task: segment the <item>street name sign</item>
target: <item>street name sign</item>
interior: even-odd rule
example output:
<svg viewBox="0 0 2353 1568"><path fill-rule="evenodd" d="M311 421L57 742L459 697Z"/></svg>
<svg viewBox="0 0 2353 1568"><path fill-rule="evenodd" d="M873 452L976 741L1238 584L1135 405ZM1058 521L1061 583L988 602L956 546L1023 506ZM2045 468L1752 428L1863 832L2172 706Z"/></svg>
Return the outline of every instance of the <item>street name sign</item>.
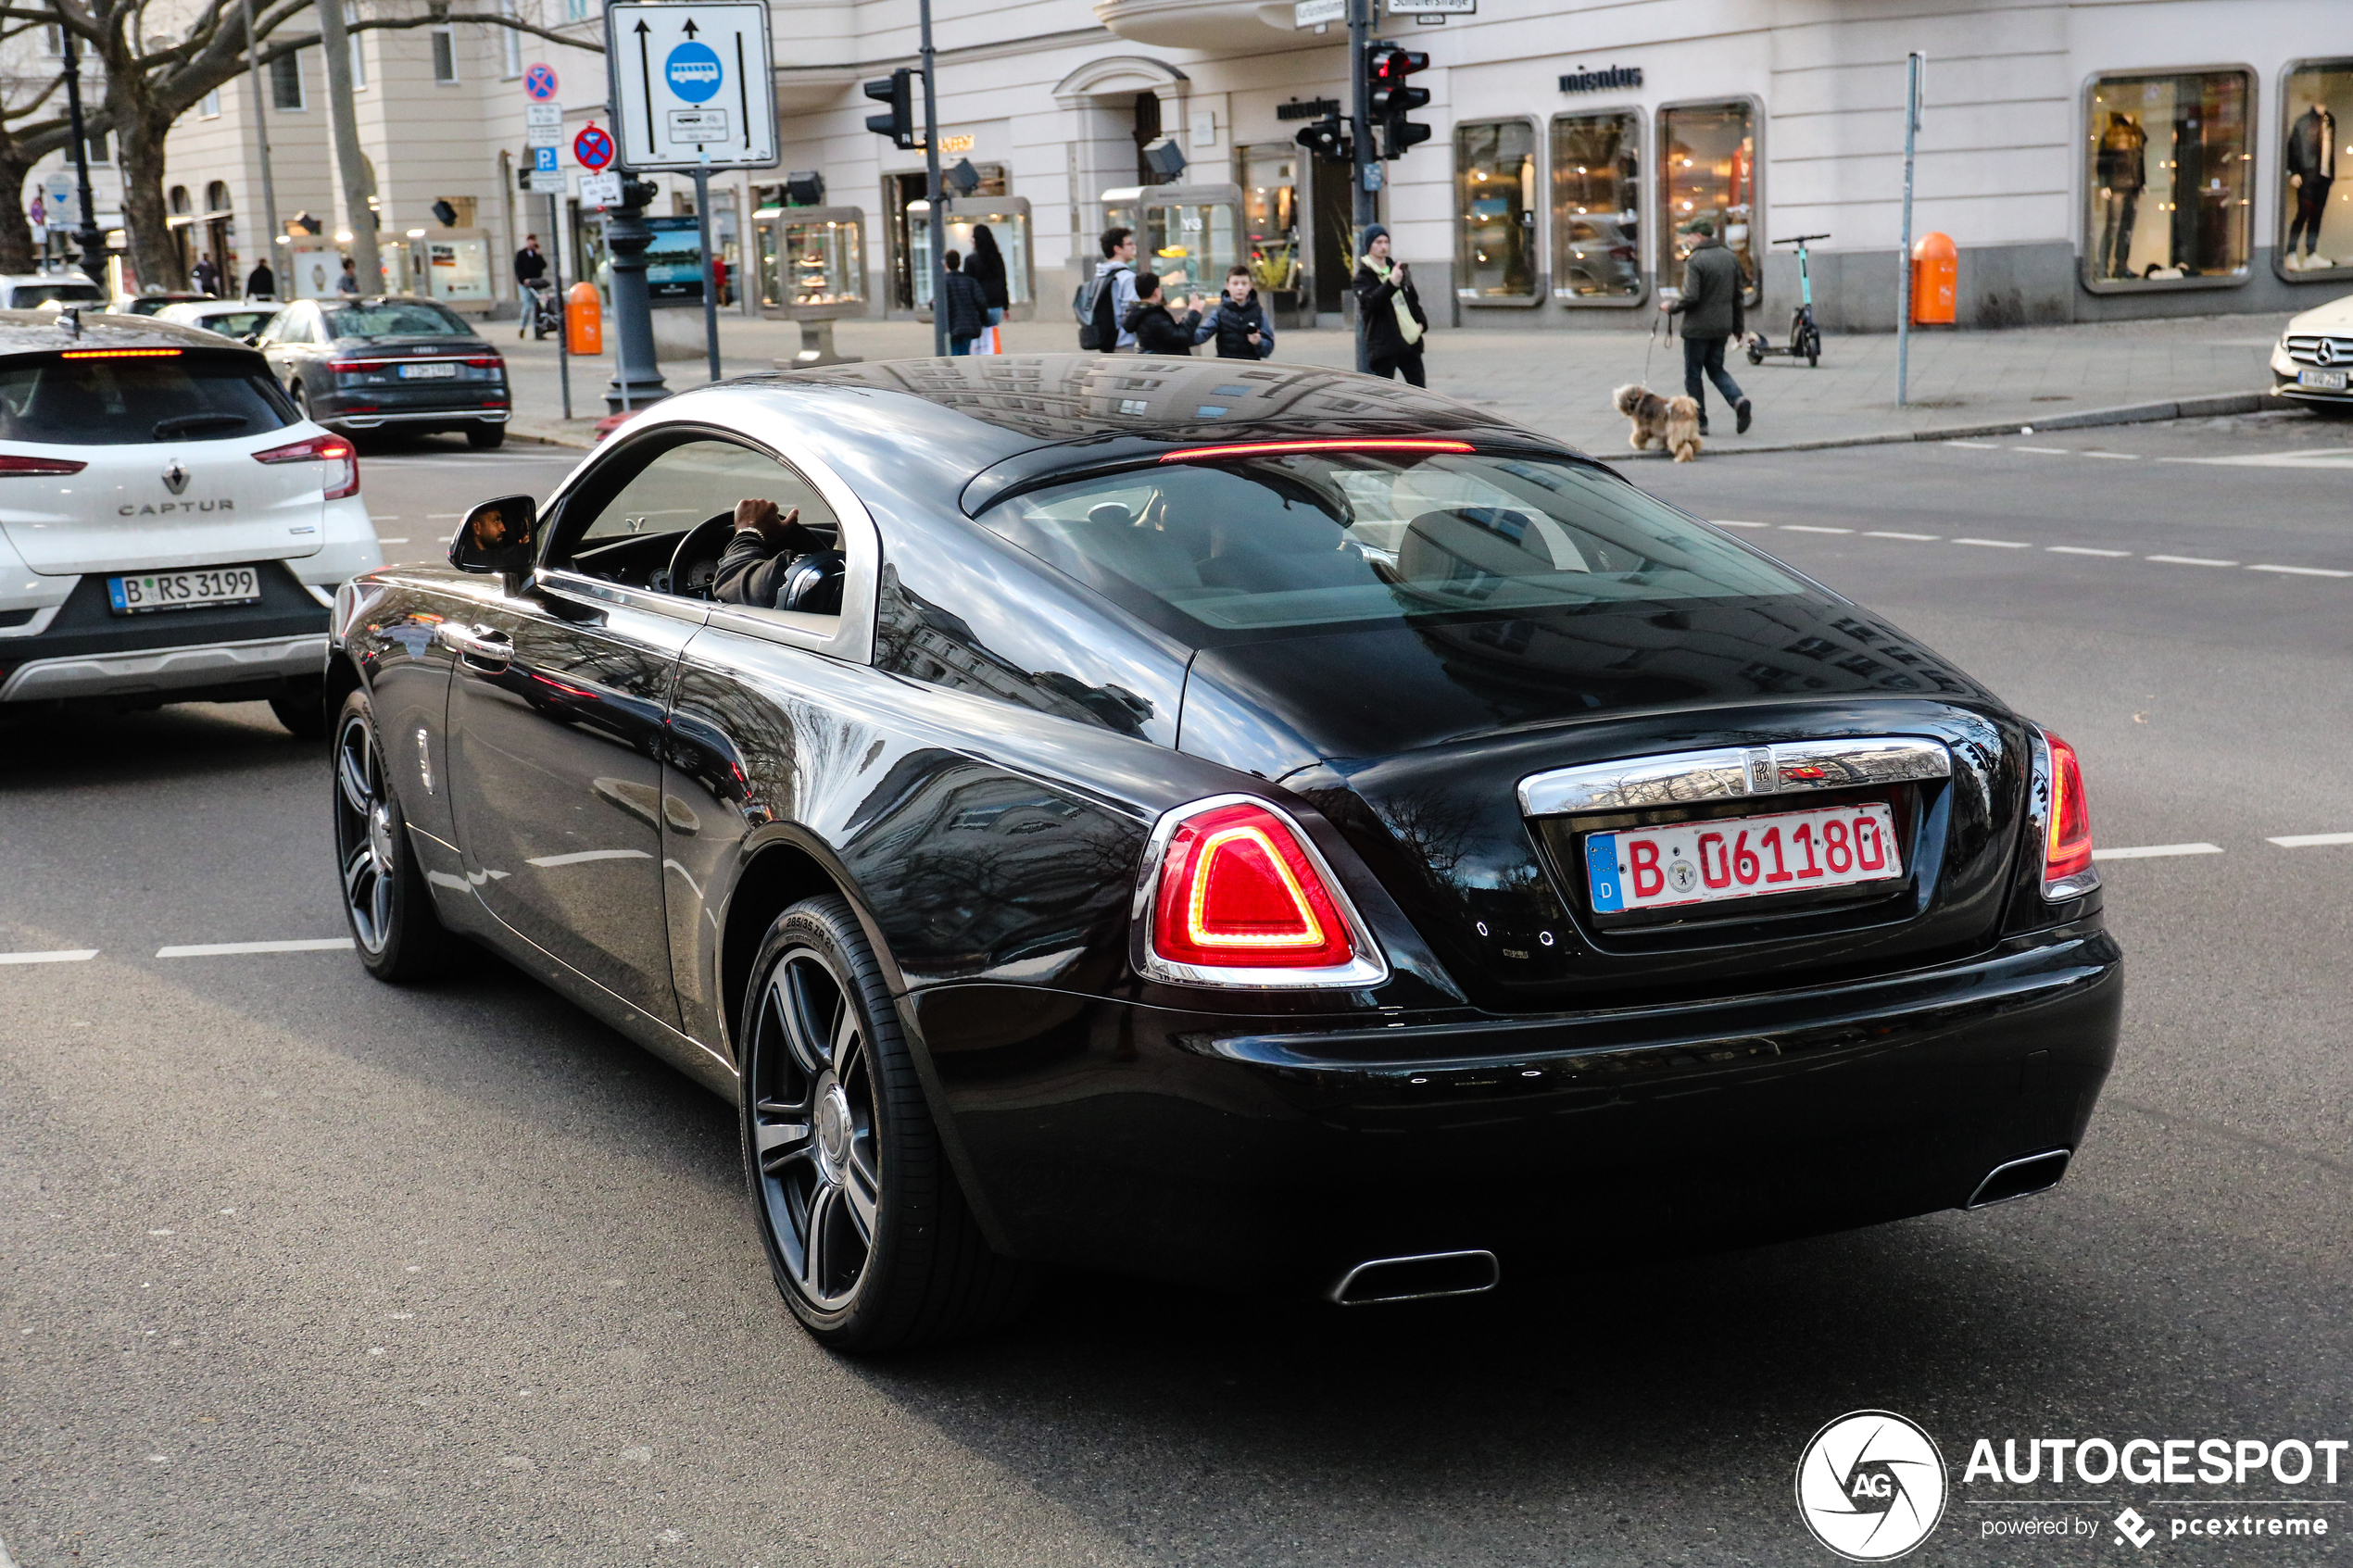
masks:
<svg viewBox="0 0 2353 1568"><path fill-rule="evenodd" d="M641 170L774 167L778 156L767 6L762 0L694 0L690 3L627 3L607 6L609 58L615 86L616 130L622 165Z"/></svg>
<svg viewBox="0 0 2353 1568"><path fill-rule="evenodd" d="M1387 11L1392 15L1472 15L1477 13L1477 0L1386 0Z"/></svg>
<svg viewBox="0 0 2353 1568"><path fill-rule="evenodd" d="M1294 29L1346 22L1348 0L1294 0Z"/></svg>

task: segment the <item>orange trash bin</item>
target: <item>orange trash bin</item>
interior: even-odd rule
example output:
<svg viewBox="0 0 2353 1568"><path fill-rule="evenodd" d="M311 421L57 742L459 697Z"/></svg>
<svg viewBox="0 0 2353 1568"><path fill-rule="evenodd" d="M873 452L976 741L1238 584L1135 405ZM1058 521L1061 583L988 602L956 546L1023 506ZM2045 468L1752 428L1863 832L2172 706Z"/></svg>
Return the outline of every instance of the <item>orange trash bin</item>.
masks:
<svg viewBox="0 0 2353 1568"><path fill-rule="evenodd" d="M1957 322L1957 248L1952 239L1944 233L1932 232L1922 236L1914 245L1912 259L1912 321L1918 325L1951 325Z"/></svg>
<svg viewBox="0 0 2353 1568"><path fill-rule="evenodd" d="M572 355L592 357L601 355L601 307L598 294L593 283L582 280L568 290L565 309L565 329L568 350Z"/></svg>

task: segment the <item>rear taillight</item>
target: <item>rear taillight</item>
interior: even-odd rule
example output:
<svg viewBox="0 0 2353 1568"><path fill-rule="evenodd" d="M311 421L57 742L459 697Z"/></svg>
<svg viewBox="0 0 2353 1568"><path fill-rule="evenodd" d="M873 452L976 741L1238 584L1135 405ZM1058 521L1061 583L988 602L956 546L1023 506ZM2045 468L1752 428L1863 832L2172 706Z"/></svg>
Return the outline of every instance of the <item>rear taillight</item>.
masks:
<svg viewBox="0 0 2353 1568"><path fill-rule="evenodd" d="M18 456L0 456L0 477L25 476L58 476L75 474L87 467L85 462L47 458Z"/></svg>
<svg viewBox="0 0 2353 1568"><path fill-rule="evenodd" d="M463 362L472 369L499 370L503 368L503 360L499 356L469 357Z"/></svg>
<svg viewBox="0 0 2353 1568"><path fill-rule="evenodd" d="M266 465L319 460L329 465L322 477L323 499L335 499L356 495L359 489L359 476L353 444L344 437L328 434L257 453L254 459Z"/></svg>
<svg viewBox="0 0 2353 1568"><path fill-rule="evenodd" d="M2043 897L2055 902L2082 896L2099 884L2093 862L2093 843L2088 807L2080 761L2073 746L2048 730L2041 731L2044 755L2037 759L2044 799Z"/></svg>
<svg viewBox="0 0 2353 1568"><path fill-rule="evenodd" d="M1387 977L1387 965L1320 855L1290 818L1264 803L1241 797L1220 797L1172 811L1155 827L1138 904L1144 920L1142 966L1154 978L1197 984L1254 986L1378 985Z"/></svg>

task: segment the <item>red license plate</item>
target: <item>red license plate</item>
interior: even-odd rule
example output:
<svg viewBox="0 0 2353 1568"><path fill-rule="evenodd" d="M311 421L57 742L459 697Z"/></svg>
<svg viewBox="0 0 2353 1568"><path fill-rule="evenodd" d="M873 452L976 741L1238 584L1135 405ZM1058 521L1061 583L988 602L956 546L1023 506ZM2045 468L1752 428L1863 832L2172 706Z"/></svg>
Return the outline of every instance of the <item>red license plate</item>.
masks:
<svg viewBox="0 0 2353 1568"><path fill-rule="evenodd" d="M1584 844L1592 907L1600 914L1692 905L1902 879L1903 874L1890 806L1875 803L1688 822L1655 828L1588 834Z"/></svg>

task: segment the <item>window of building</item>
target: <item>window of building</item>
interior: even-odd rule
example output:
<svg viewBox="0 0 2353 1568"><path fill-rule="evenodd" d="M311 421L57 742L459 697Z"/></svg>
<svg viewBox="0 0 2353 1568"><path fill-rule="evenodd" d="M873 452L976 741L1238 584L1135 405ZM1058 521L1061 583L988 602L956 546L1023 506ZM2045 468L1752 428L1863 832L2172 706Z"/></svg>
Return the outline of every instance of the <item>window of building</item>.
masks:
<svg viewBox="0 0 2353 1568"><path fill-rule="evenodd" d="M454 83L459 81L456 58L454 29L447 24L434 27L431 31L434 71L436 83L446 84ZM436 0L432 13L436 19L447 18L449 6Z"/></svg>
<svg viewBox="0 0 2353 1568"><path fill-rule="evenodd" d="M2097 78L2091 88L2085 137L2087 211L2083 255L2087 284L2099 292L2190 281L2235 282L2246 278L2251 232L2249 117L2253 82L2245 70L2120 75Z"/></svg>
<svg viewBox="0 0 2353 1568"><path fill-rule="evenodd" d="M522 74L523 67L522 53L522 35L516 27L509 26L497 29L500 44L501 73L503 80L516 80ZM517 18L516 0L500 0L497 14L511 20Z"/></svg>
<svg viewBox="0 0 2353 1568"><path fill-rule="evenodd" d="M294 51L272 59L269 64L273 108L283 111L297 111L306 108L301 65L301 51Z"/></svg>
<svg viewBox="0 0 2353 1568"><path fill-rule="evenodd" d="M58 23L50 22L44 25L44 54L51 57L62 56L64 50L63 31Z"/></svg>
<svg viewBox="0 0 2353 1568"><path fill-rule="evenodd" d="M1627 110L1555 117L1551 127L1554 237L1553 293L1556 299L1575 303L1633 301L1643 295L1639 215L1641 121L1638 112Z"/></svg>
<svg viewBox="0 0 2353 1568"><path fill-rule="evenodd" d="M1661 109L1659 113L1661 275L1664 282L1680 284L1682 265L1700 237L1689 229L1695 220L1706 220L1715 236L1735 254L1748 286L1747 302L1756 303L1759 271L1753 247L1757 201L1755 109L1746 100Z"/></svg>
<svg viewBox="0 0 2353 1568"><path fill-rule="evenodd" d="M88 161L94 164L106 164L110 162L110 147L108 132L99 131L88 133L86 144Z"/></svg>
<svg viewBox="0 0 2353 1568"><path fill-rule="evenodd" d="M218 118L221 113L221 92L217 89L202 96L198 107L199 117L205 119Z"/></svg>
<svg viewBox="0 0 2353 1568"><path fill-rule="evenodd" d="M2284 104L2285 126L2282 164L2281 235L2276 254L2277 269L2286 276L2314 279L2349 276L2335 270L2353 268L2353 179L2338 181L2340 171L2353 176L2353 58L2296 62L2286 73Z"/></svg>
<svg viewBox="0 0 2353 1568"><path fill-rule="evenodd" d="M590 14L590 0L564 0L566 20L571 21L585 20Z"/></svg>
<svg viewBox="0 0 2353 1568"><path fill-rule="evenodd" d="M1536 158L1534 127L1525 120L1459 124L1454 133L1458 217L1456 294L1463 300L1529 299L1538 293Z"/></svg>
<svg viewBox="0 0 2353 1568"><path fill-rule="evenodd" d="M1247 257L1257 287L1265 295L1298 289L1303 264L1301 253L1299 163L1305 154L1293 144L1253 144L1241 148L1244 229Z"/></svg>

